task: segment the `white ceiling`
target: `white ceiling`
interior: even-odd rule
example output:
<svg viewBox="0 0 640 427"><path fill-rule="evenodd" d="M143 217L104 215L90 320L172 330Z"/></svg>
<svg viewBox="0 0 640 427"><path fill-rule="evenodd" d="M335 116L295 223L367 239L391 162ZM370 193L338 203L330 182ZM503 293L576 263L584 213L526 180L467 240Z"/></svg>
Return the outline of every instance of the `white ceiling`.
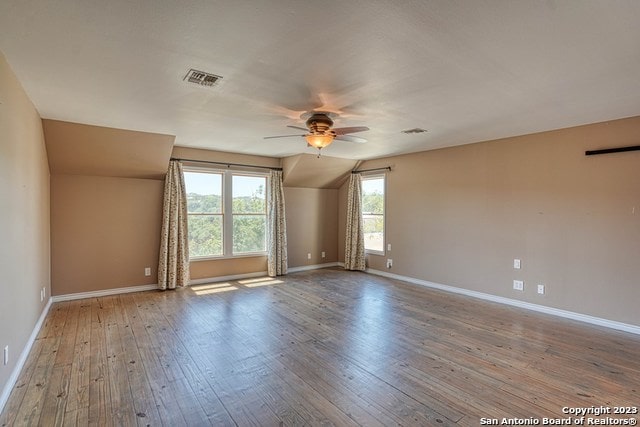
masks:
<svg viewBox="0 0 640 427"><path fill-rule="evenodd" d="M43 118L176 135L176 145L281 157L310 151L302 138L263 140L263 136L293 133L285 125L303 123L298 116L311 108L341 113L336 126L369 126L372 130L358 134L370 140L366 145L337 141L324 152L329 156L362 159L430 149L640 115L640 1L634 0L401 0L335 0L313 1L289 0L181 0L1 0L0 5L0 47ZM219 85L212 89L190 86L182 80L191 67L223 76ZM430 130L427 134L405 135L400 131L418 126Z"/></svg>

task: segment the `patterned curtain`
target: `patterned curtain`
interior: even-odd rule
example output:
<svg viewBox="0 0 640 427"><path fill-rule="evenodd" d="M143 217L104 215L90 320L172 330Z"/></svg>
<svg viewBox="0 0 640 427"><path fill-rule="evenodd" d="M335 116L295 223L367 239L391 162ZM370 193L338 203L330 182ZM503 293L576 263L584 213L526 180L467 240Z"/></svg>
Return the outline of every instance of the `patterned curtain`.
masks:
<svg viewBox="0 0 640 427"><path fill-rule="evenodd" d="M163 290L168 289L174 289L178 286L185 286L189 284L189 260L187 214L186 196L183 172L181 163L177 161L170 161L168 172L165 179L163 214L158 272L158 287Z"/></svg>
<svg viewBox="0 0 640 427"><path fill-rule="evenodd" d="M361 175L353 172L350 177L348 194L347 211L347 216L345 246L345 264L344 268L348 270L357 270L364 271L366 267L365 262L364 237L361 198Z"/></svg>
<svg viewBox="0 0 640 427"><path fill-rule="evenodd" d="M270 185L269 198L269 208L267 238L268 264L268 275L272 277L286 274L288 261L287 256L287 245L285 215L285 207L284 194L282 180L282 171L278 171L272 170L270 174L269 187Z"/></svg>

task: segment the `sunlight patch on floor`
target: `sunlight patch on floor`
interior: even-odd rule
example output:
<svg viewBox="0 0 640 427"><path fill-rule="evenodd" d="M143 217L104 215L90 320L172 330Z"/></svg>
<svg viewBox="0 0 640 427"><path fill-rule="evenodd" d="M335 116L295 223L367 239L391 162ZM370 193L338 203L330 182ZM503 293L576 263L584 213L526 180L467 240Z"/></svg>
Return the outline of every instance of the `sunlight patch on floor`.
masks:
<svg viewBox="0 0 640 427"><path fill-rule="evenodd" d="M253 288L257 287L274 285L279 284L284 282L281 280L275 279L271 277L259 277L259 278L239 280L238 283L244 286L244 287Z"/></svg>
<svg viewBox="0 0 640 427"><path fill-rule="evenodd" d="M241 288L255 288L265 286L271 286L284 283L284 281L270 277L260 277L260 278L240 280L232 283L231 282L213 283L198 285L194 285L190 286L191 290L197 295L205 295L237 290Z"/></svg>
<svg viewBox="0 0 640 427"><path fill-rule="evenodd" d="M197 295L204 295L236 290L239 288L235 286L228 282L224 282L222 283L207 284L201 285L197 285L191 286L191 290Z"/></svg>

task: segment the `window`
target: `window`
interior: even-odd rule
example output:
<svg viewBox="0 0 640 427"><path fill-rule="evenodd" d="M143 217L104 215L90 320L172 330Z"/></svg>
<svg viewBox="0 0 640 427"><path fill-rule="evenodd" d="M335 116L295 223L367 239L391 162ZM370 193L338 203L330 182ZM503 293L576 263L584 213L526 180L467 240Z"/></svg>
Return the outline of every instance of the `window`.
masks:
<svg viewBox="0 0 640 427"><path fill-rule="evenodd" d="M228 171L216 171L197 169L189 169L184 172L187 201L189 245L190 258L226 257L266 252L266 228L267 204L266 200L267 176L262 174L253 174Z"/></svg>
<svg viewBox="0 0 640 427"><path fill-rule="evenodd" d="M266 177L262 176L255 176L233 175L233 253L236 254L258 252L262 252L266 251Z"/></svg>
<svg viewBox="0 0 640 427"><path fill-rule="evenodd" d="M221 256L224 248L223 233L224 216L223 207L222 191L223 173L216 173L184 172L185 184L187 196L188 228L190 257Z"/></svg>
<svg viewBox="0 0 640 427"><path fill-rule="evenodd" d="M371 252L384 253L384 234L385 188L385 175L372 176L362 177L362 210L365 245L365 250Z"/></svg>

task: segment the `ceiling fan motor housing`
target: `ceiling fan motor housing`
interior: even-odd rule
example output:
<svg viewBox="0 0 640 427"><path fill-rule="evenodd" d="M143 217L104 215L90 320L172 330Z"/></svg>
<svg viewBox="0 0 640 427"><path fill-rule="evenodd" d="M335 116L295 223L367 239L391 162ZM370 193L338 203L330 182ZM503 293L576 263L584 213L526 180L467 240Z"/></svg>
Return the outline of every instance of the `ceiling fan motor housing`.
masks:
<svg viewBox="0 0 640 427"><path fill-rule="evenodd" d="M331 131L331 127L333 123L332 119L325 114L314 114L305 122L311 134L325 134Z"/></svg>

